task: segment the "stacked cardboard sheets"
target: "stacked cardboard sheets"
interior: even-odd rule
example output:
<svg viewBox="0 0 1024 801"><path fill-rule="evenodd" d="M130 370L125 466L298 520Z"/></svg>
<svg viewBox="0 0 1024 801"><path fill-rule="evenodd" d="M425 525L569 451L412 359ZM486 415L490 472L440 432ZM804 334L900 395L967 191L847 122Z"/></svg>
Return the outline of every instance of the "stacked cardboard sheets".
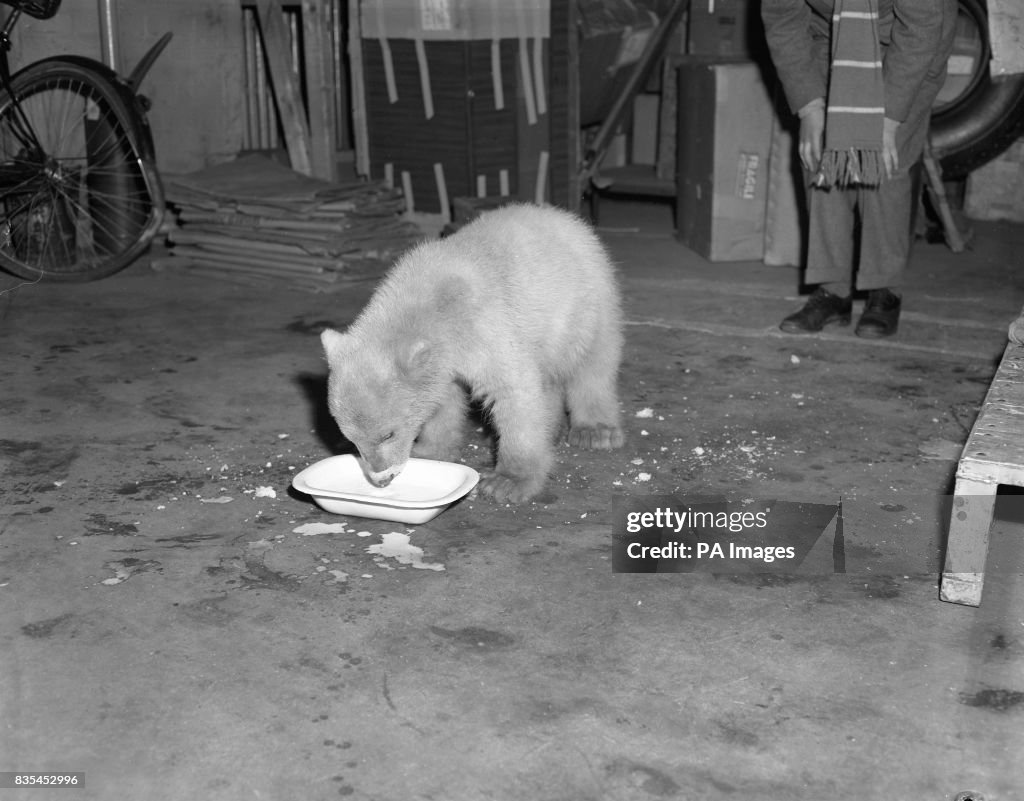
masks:
<svg viewBox="0 0 1024 801"><path fill-rule="evenodd" d="M248 282L270 281L314 291L334 291L352 280L377 277L399 254L424 237L416 225L403 218L404 202L400 191L380 182L331 183L302 175L263 156L251 155L189 175L165 178L167 199L176 211L176 224L168 235L170 257L154 261L156 269L180 269Z"/></svg>

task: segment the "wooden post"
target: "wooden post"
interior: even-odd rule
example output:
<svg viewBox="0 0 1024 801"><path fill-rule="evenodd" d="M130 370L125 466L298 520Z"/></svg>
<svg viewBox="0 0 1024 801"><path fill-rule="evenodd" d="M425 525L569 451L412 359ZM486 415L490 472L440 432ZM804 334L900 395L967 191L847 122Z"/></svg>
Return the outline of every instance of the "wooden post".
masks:
<svg viewBox="0 0 1024 801"><path fill-rule="evenodd" d="M337 180L336 137L336 117L334 111L337 95L331 38L331 21L328 5L329 0L303 0L301 8L304 37L304 48L307 91L308 124L310 135L310 154L312 173L317 177L332 181Z"/></svg>
<svg viewBox="0 0 1024 801"><path fill-rule="evenodd" d="M579 179L580 159L579 67L578 16L576 0L550 0L550 37L548 78L550 127L550 155L549 166L551 203L578 212L581 201L581 191Z"/></svg>
<svg viewBox="0 0 1024 801"><path fill-rule="evenodd" d="M292 168L296 171L306 175L314 175L309 127L303 106L298 78L290 62L288 36L284 23L281 0L258 0L257 10L264 47L270 71L272 86Z"/></svg>
<svg viewBox="0 0 1024 801"><path fill-rule="evenodd" d="M981 600L989 541L989 536L998 486L996 483L976 481L958 475L956 482L945 564L941 584L940 596L942 600L967 605L978 606Z"/></svg>
<svg viewBox="0 0 1024 801"><path fill-rule="evenodd" d="M355 170L357 175L370 177L368 122L366 106L366 91L364 81L362 35L360 4L359 0L349 0L349 31L348 42L351 74L352 138L355 155Z"/></svg>

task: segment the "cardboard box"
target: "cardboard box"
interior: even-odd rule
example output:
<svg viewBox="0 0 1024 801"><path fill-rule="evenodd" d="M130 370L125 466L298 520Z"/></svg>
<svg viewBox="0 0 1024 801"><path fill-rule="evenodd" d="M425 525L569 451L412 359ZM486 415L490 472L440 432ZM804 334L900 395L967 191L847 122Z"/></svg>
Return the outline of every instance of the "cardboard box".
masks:
<svg viewBox="0 0 1024 801"><path fill-rule="evenodd" d="M764 252L765 222L769 159L774 121L773 101L758 66L752 62L720 61L694 58L682 60L678 73L677 200L677 235L684 244L711 261L762 260Z"/></svg>

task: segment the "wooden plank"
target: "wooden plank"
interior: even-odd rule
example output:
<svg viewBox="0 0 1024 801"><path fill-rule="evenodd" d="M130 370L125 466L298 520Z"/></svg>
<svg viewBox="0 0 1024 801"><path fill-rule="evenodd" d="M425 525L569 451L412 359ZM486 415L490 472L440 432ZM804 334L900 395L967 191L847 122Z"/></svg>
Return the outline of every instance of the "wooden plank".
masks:
<svg viewBox="0 0 1024 801"><path fill-rule="evenodd" d="M661 81L661 96L659 110L658 137L656 172L660 179L676 181L676 140L678 95L677 86L677 60L670 54L663 59Z"/></svg>
<svg viewBox="0 0 1024 801"><path fill-rule="evenodd" d="M281 0L258 0L257 11L275 99L285 138L286 146L293 169L305 175L313 175L309 129L302 101L298 78L291 64L288 36L284 21Z"/></svg>
<svg viewBox="0 0 1024 801"><path fill-rule="evenodd" d="M351 101L349 94L349 69L345 39L347 14L350 3L345 0L330 0L329 6L331 56L335 93L333 103L335 121L334 125L336 138L334 144L336 152L346 154L350 161L353 154L353 141L349 118L349 109ZM351 4L358 4L353 0Z"/></svg>
<svg viewBox="0 0 1024 801"><path fill-rule="evenodd" d="M311 175L331 181L336 180L338 174L336 154L337 133L334 106L337 96L331 39L331 26L329 10L329 0L303 0L301 7L307 92L307 107L310 143Z"/></svg>
<svg viewBox="0 0 1024 801"><path fill-rule="evenodd" d="M192 274L212 277L244 285L264 286L269 288L279 286L310 291L329 291L344 284L344 280L360 280L363 276L343 276L338 273L332 273L301 275L282 275L271 271L249 270L243 271L201 258L181 256L173 256L152 261L152 267L159 271L185 272Z"/></svg>
<svg viewBox="0 0 1024 801"><path fill-rule="evenodd" d="M964 450L957 474L976 481L1024 486L1024 347L1011 342L1007 347Z"/></svg>
<svg viewBox="0 0 1024 801"><path fill-rule="evenodd" d="M355 153L355 174L365 177L370 177L370 160L368 138L368 122L366 104L366 95L362 31L359 0L348 0L349 16L349 35L348 39L349 59L349 68L351 73L352 136Z"/></svg>
<svg viewBox="0 0 1024 801"><path fill-rule="evenodd" d="M233 267L241 271L249 271L286 276L298 273L305 275L321 275L330 272L338 267L338 262L308 262L295 258L287 261L282 259L245 253L237 253L225 252L209 248L190 245L175 245L172 255L200 259Z"/></svg>

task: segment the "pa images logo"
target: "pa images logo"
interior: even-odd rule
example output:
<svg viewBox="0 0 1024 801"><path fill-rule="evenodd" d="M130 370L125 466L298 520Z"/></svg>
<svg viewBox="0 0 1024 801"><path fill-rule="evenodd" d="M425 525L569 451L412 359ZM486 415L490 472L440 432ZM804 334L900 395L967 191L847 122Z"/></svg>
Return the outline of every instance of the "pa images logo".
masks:
<svg viewBox="0 0 1024 801"><path fill-rule="evenodd" d="M841 500L834 505L773 500L732 502L722 499L688 499L676 496L618 496L613 503L613 571L634 573L705 572L728 574L745 573L845 573L845 549Z"/></svg>

